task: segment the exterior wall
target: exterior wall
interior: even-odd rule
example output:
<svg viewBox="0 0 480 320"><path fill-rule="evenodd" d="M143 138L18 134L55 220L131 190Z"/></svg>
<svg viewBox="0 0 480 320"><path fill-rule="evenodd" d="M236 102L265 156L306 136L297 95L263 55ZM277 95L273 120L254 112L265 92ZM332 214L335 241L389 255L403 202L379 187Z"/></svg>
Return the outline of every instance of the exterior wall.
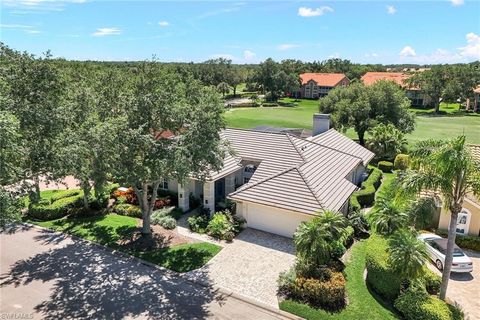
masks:
<svg viewBox="0 0 480 320"><path fill-rule="evenodd" d="M175 180L169 180L168 183L168 190L175 192L178 192L178 182Z"/></svg>
<svg viewBox="0 0 480 320"><path fill-rule="evenodd" d="M428 96L426 96L423 94L418 90L406 90L406 95L412 102L412 106L420 106L422 107L430 105L431 100L430 100Z"/></svg>
<svg viewBox="0 0 480 320"><path fill-rule="evenodd" d="M237 202L237 214L243 217L247 222L246 226L256 229L292 238L294 233L301 222L310 220L315 216L311 215L308 215L269 206L262 205L249 202Z"/></svg>
<svg viewBox="0 0 480 320"><path fill-rule="evenodd" d="M480 236L480 204L477 203L469 199L465 199L464 202L463 208L470 212L470 220L469 224L468 235L476 236ZM439 216L438 228L440 229L447 230L449 225L450 217L450 213L445 209L443 207Z"/></svg>
<svg viewBox="0 0 480 320"><path fill-rule="evenodd" d="M336 87L347 86L350 84L350 80L346 77L345 77L335 86L324 86L315 82L315 81L311 80L302 86L301 91L300 89L301 98L317 99L319 98L327 95L329 91Z"/></svg>

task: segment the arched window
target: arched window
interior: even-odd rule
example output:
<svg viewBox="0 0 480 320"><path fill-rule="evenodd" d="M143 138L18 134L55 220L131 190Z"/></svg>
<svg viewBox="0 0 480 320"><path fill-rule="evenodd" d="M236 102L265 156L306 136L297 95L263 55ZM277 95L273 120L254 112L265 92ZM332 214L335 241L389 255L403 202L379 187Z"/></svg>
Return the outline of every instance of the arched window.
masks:
<svg viewBox="0 0 480 320"><path fill-rule="evenodd" d="M463 208L459 214L458 213L456 232L459 234L464 234L464 235L468 234L470 221L471 219L471 215L470 211L464 208Z"/></svg>

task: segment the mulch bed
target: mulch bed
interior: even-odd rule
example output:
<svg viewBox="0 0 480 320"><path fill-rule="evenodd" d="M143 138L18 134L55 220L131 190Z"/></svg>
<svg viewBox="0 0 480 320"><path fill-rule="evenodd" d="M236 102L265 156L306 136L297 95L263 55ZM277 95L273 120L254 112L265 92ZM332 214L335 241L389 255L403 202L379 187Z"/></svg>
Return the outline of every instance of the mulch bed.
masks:
<svg viewBox="0 0 480 320"><path fill-rule="evenodd" d="M156 250L183 244L199 242L197 240L178 234L176 229L170 230L164 229L163 227L156 225L151 225L152 232L151 236L144 236L141 232L141 227L142 221L139 219L137 228L128 239L121 239L118 243L122 248L129 249L136 251L147 251Z"/></svg>

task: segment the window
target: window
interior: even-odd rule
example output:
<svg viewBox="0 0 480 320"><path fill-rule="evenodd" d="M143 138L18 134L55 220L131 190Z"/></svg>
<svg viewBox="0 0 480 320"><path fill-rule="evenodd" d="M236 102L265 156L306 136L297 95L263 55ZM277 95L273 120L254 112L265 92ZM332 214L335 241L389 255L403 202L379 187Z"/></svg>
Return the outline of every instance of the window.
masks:
<svg viewBox="0 0 480 320"><path fill-rule="evenodd" d="M161 187L163 189L164 189L168 190L169 188L168 184L168 180L167 179L163 179L163 181Z"/></svg>
<svg viewBox="0 0 480 320"><path fill-rule="evenodd" d="M256 171L256 167L253 165L247 165L246 167L245 165L244 172L249 173L254 173Z"/></svg>
<svg viewBox="0 0 480 320"><path fill-rule="evenodd" d="M466 209L462 209L462 211L458 214L456 230L456 233L461 234L468 234L471 215L471 213Z"/></svg>
<svg viewBox="0 0 480 320"><path fill-rule="evenodd" d="M250 179L251 178L245 177L244 178L244 184L248 183Z"/></svg>

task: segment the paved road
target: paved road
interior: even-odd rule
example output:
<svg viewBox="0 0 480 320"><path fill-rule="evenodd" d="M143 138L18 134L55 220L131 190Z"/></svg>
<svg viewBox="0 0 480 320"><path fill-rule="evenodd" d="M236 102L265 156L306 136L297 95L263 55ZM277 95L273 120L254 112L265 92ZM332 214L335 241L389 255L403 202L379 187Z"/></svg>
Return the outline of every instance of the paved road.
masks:
<svg viewBox="0 0 480 320"><path fill-rule="evenodd" d="M190 282L182 278L145 265L132 258L124 258L102 249L68 237L36 228L23 228L13 233L0 233L1 262L0 267L0 316L4 319L6 314L23 314L25 318L60 319L84 318L99 319L203 319L207 318L220 319L277 319L281 317L277 314L227 295L213 288L207 288Z"/></svg>

